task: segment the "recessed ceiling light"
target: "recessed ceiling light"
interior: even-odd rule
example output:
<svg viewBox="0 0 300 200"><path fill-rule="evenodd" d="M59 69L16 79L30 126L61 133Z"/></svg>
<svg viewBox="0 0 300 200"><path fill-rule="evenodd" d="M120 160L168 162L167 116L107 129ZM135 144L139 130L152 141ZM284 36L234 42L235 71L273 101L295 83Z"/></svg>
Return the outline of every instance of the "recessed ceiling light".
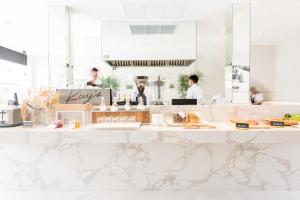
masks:
<svg viewBox="0 0 300 200"><path fill-rule="evenodd" d="M264 33L262 32L257 32L258 35L262 35Z"/></svg>

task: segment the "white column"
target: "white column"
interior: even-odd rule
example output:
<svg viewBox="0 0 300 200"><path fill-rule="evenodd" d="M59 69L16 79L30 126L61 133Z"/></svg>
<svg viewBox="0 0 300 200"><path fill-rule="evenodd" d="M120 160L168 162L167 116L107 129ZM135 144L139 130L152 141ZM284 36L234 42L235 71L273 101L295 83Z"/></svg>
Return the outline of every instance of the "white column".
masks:
<svg viewBox="0 0 300 200"><path fill-rule="evenodd" d="M226 17L226 57L225 59L226 63L225 76L225 95L227 100L233 103L249 103L250 73L250 30L251 26L250 22L251 14L251 4L247 3L235 3L227 10Z"/></svg>
<svg viewBox="0 0 300 200"><path fill-rule="evenodd" d="M69 14L69 10L66 6L60 5L55 5L53 6L49 6L48 11L48 56L49 78L49 83L51 87L56 88L66 87L69 81L70 77L69 70L67 67L70 63L70 54L69 56L70 47Z"/></svg>

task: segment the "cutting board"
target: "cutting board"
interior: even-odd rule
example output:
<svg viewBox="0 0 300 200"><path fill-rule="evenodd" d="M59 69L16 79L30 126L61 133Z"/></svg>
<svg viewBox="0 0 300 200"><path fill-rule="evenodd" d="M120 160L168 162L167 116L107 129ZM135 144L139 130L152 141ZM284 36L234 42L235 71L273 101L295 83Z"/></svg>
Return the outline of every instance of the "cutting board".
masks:
<svg viewBox="0 0 300 200"><path fill-rule="evenodd" d="M186 129L192 129L207 128L211 128L215 129L216 127L216 126L210 123L176 123L172 121L174 120L166 120L166 124L171 127L184 127Z"/></svg>
<svg viewBox="0 0 300 200"><path fill-rule="evenodd" d="M299 125L298 124L298 122L293 120L284 120L280 118L265 118L264 120L269 124L271 124L272 121L275 121L284 122L285 126Z"/></svg>

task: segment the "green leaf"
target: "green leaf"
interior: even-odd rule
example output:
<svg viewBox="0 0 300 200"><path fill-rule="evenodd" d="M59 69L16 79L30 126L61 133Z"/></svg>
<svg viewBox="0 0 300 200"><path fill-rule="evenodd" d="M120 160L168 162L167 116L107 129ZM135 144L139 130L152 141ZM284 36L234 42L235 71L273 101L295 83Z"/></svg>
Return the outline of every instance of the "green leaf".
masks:
<svg viewBox="0 0 300 200"><path fill-rule="evenodd" d="M119 90L120 88L120 80L116 77L112 76L108 76L106 77L102 77L101 80L102 84L102 88L112 88L116 90Z"/></svg>

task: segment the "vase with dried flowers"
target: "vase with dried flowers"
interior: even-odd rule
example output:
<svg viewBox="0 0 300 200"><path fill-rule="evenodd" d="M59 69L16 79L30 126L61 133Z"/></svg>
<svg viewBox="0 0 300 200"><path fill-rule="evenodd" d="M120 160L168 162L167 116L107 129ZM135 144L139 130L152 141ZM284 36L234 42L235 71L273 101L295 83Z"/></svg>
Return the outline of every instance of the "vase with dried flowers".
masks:
<svg viewBox="0 0 300 200"><path fill-rule="evenodd" d="M27 95L27 96L24 100L21 109L22 113L23 121L31 121L37 125L38 126L44 126L50 124L52 120L52 115L54 112L54 105L59 103L59 94L54 90L50 88L41 88L36 94L32 93L30 89Z"/></svg>

